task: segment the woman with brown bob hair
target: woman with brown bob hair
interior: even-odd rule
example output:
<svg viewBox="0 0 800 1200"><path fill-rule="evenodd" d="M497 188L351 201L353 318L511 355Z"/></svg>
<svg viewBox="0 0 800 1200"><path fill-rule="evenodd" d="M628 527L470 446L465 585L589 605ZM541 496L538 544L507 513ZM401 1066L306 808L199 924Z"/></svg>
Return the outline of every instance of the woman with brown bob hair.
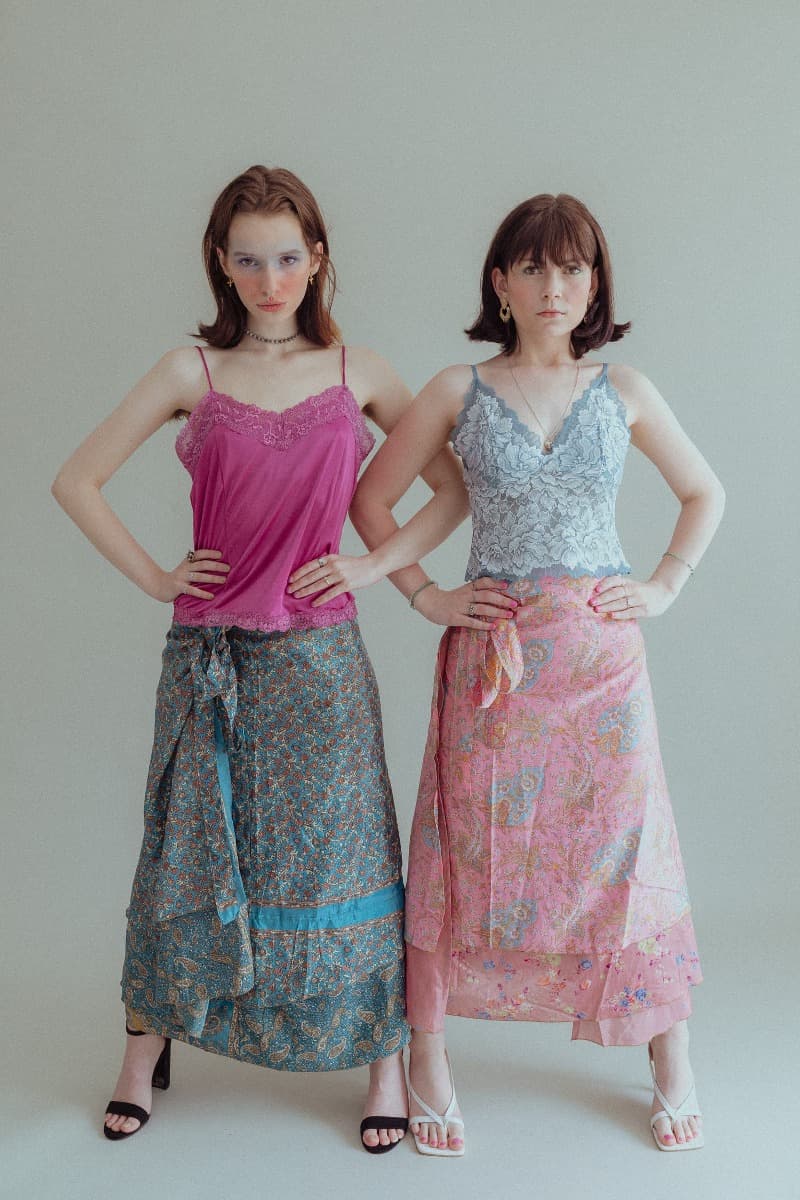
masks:
<svg viewBox="0 0 800 1200"><path fill-rule="evenodd" d="M145 833L130 903L122 989L128 1035L123 1064L103 1128L112 1141L134 1135L149 1119L153 1087L168 1087L171 1038L275 1070L325 1071L370 1064L370 1082L361 1130L364 1148L378 1154L398 1144L408 1124L402 1052L409 1035L404 1013L403 889L399 840L383 748L379 702L373 671L359 633L354 602L334 566L341 534L361 464L375 443L364 416L389 433L411 398L390 365L369 350L345 348L331 315L334 275L323 216L310 190L288 170L253 166L228 184L215 203L203 242L205 266L217 307L216 321L198 327L204 346L169 351L67 461L52 487L57 500L102 554L150 597L174 606L157 697L155 735L145 801ZM100 490L131 454L176 414L187 415L175 448L192 479L193 541L188 552L171 571L156 564L111 510ZM438 541L463 517L463 484L449 451L436 457L425 477L437 494L415 529ZM312 558L330 602L321 610L286 587L292 570ZM397 576L410 592L423 574L418 566Z"/></svg>
<svg viewBox="0 0 800 1200"><path fill-rule="evenodd" d="M413 1030L410 1066L412 1132L422 1154L463 1155L464 1137L443 1035L445 1014L497 1020L571 1021L573 1036L606 1045L649 1045L655 1092L650 1123L659 1150L688 1150L704 1144L688 1053L689 990L701 979L686 885L660 754L639 618L656 617L670 607L698 564L722 515L723 488L651 382L633 368L585 359L587 352L622 337L631 326L615 322L611 262L602 229L583 203L570 196L539 195L518 205L501 223L484 262L479 316L467 332L472 340L498 342L501 352L475 366L449 366L426 386L363 475L350 512L367 545L381 545L393 504L449 441L462 459L474 530L465 586L445 592L431 579L415 591L414 606L426 618L449 625L440 645L430 726L412 832L407 887L407 1012ZM630 441L654 463L681 505L673 535L647 580L633 579L614 526L615 501ZM335 559L345 586L357 587L381 562L381 548L359 560Z"/></svg>

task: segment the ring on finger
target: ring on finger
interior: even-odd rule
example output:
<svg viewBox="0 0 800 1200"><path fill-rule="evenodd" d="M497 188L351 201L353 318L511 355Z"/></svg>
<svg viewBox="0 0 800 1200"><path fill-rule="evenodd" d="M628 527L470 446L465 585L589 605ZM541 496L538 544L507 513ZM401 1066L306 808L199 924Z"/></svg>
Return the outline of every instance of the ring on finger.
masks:
<svg viewBox="0 0 800 1200"><path fill-rule="evenodd" d="M323 578L324 582L326 586L329 584L329 576L325 575Z"/></svg>
<svg viewBox="0 0 800 1200"><path fill-rule="evenodd" d="M325 557L322 557L318 558L318 564L320 567L324 567L326 563L326 559Z"/></svg>
<svg viewBox="0 0 800 1200"><path fill-rule="evenodd" d="M470 602L467 610L467 614L470 618L474 616L475 610L475 606L474 602Z"/></svg>
<svg viewBox="0 0 800 1200"><path fill-rule="evenodd" d="M196 557L194 549L190 549L187 553L186 557L189 562L194 562Z"/></svg>

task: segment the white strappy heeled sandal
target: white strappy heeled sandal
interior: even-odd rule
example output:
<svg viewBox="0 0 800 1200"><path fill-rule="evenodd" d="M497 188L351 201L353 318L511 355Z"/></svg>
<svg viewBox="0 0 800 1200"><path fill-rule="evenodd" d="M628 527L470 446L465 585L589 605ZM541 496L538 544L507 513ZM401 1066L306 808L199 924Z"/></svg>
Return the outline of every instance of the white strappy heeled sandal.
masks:
<svg viewBox="0 0 800 1200"><path fill-rule="evenodd" d="M411 1098L424 1112L425 1116L409 1118L409 1125L420 1122L434 1124L443 1130L446 1138L448 1124L457 1125L464 1129L464 1121L459 1117L454 1115L457 1102L451 1065L448 1058L448 1068L451 1090L451 1098L445 1110L441 1115L436 1113L417 1093L409 1082L409 1090ZM455 1157L464 1155L465 1149L463 1142L460 1148L453 1149L446 1145L442 1147L432 1147L427 1143L421 1142L417 1132L411 1129L418 1152L422 1155Z"/></svg>
<svg viewBox="0 0 800 1200"><path fill-rule="evenodd" d="M702 1130L690 1141L680 1143L675 1140L671 1145L661 1141L655 1128L656 1123L660 1120L666 1119L673 1123L677 1120L691 1116L698 1117L702 1116L699 1106L694 1081L685 1099L677 1107L673 1107L660 1089L656 1077L652 1047L648 1044L649 1061L656 1099L663 1107L650 1118L651 1131L657 1146L660 1150L667 1152L695 1150L704 1147L704 1136Z"/></svg>

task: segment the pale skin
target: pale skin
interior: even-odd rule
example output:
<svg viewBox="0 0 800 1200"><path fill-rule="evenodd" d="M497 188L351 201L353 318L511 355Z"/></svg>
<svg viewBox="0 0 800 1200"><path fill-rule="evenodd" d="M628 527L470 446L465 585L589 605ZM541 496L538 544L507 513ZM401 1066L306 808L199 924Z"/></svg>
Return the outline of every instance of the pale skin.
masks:
<svg viewBox="0 0 800 1200"><path fill-rule="evenodd" d="M110 507L101 490L129 457L179 410L191 412L209 390L199 354L193 347L168 351L67 460L51 487L54 497L103 556L147 595L168 605L181 593L211 599L231 570L218 547L196 548L193 563L184 558L172 569L158 565ZM292 212L236 214L230 226L226 248L218 250L220 261L248 312L248 328L266 338L286 338L297 331L297 310L321 260L322 244L307 245L299 222ZM246 337L234 349L206 351L214 389L256 407L280 412L340 381L340 347L319 348L302 337L282 345L265 345ZM363 411L387 434L395 428L410 399L409 391L387 363L367 349L347 349L347 382ZM435 494L418 523L432 545L445 538L466 513L460 470L449 450L432 455L422 474ZM127 1038L124 1057L113 1098L130 1101L150 1112L152 1071L165 1039L150 1034ZM370 1080L363 1115L408 1114L402 1052L370 1064ZM367 1145L394 1143L404 1135L401 1129L364 1133ZM133 1133L140 1123L134 1118L107 1114L107 1127Z"/></svg>
<svg viewBox="0 0 800 1200"><path fill-rule="evenodd" d="M519 260L491 277L499 303L509 303L519 342L512 354L499 354L480 364L479 373L543 442L556 435L573 403L602 365L573 358L569 335L581 322L598 286L597 272L580 259L559 263ZM653 462L681 508L667 550L676 557L661 557L647 580L614 575L598 581L588 604L611 621L659 616L671 606L691 574L685 563L697 567L723 514L724 494L721 484L653 384L635 368L612 365L608 375L625 408L632 444ZM472 378L469 366L449 366L426 385L361 478L350 513L371 553L357 558L336 555L325 568L336 585L319 595L321 604L342 591L363 587L387 574L408 595L407 580L395 573L417 545L420 555L432 549L411 522L398 532L391 510L416 477L447 443ZM432 586L419 594L415 607L434 623L488 627L511 606L500 581L482 580L448 591ZM438 1112L444 1112L451 1096L444 1033L414 1029L410 1055L410 1079L417 1092ZM688 1093L693 1078L688 1053L688 1024L682 1020L652 1040L656 1074L664 1094L676 1108ZM411 1107L411 1128L432 1147L462 1147L463 1131L457 1124L444 1131ZM691 1117L673 1122L663 1119L656 1124L656 1134L665 1146L690 1142L699 1134L701 1120ZM293 578L305 594L321 588L314 564L306 564ZM473 619L465 615L471 599ZM662 1107L654 1100L652 1114Z"/></svg>

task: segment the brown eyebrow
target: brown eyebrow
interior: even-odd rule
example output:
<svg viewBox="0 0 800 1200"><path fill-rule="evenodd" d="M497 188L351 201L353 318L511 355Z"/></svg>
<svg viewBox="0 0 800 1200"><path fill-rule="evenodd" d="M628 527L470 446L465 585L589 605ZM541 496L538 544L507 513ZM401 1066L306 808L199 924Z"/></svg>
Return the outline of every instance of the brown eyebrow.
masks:
<svg viewBox="0 0 800 1200"><path fill-rule="evenodd" d="M259 252L248 249L232 248L229 252L233 254L242 254L257 257L259 256ZM299 248L287 248L276 252L280 255L293 254L301 254L302 250Z"/></svg>

